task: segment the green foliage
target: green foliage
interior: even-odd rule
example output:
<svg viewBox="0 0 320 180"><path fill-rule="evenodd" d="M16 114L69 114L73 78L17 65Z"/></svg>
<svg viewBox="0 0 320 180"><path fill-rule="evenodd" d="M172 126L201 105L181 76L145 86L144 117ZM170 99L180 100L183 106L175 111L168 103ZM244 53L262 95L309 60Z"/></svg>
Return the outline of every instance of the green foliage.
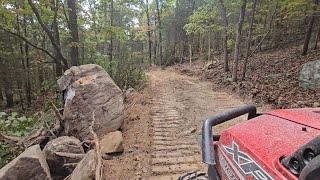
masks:
<svg viewBox="0 0 320 180"><path fill-rule="evenodd" d="M17 112L13 112L9 115L8 115L4 112L0 112L0 131L4 133L4 134L21 137L26 135L36 126L37 122L37 120L36 119L32 117L20 116L19 115Z"/></svg>
<svg viewBox="0 0 320 180"><path fill-rule="evenodd" d="M0 130L1 134L4 134L12 136L21 137L25 136L29 133L38 125L38 121L36 117L31 117L21 116L16 112L12 112L12 113L8 115L8 114L4 112L0 112ZM0 142L0 168L2 167L9 162L23 151L23 148L18 146L13 146L8 144L4 142Z"/></svg>
<svg viewBox="0 0 320 180"><path fill-rule="evenodd" d="M63 99L62 94L59 89L56 81L54 81L44 80L41 84L41 91L42 93L50 95L50 97L53 99L47 99L47 101L42 109L42 111L46 111L45 112L49 111L52 107L51 103L54 103L56 107L62 107L63 105Z"/></svg>
<svg viewBox="0 0 320 180"><path fill-rule="evenodd" d="M219 21L221 21L220 13L218 8L214 3L213 1L209 1L205 3L198 9L198 10L189 17L189 23L184 26L185 31L186 29L187 34L202 34L206 33L210 31L219 31L223 30L223 25L222 27L220 23L219 25Z"/></svg>
<svg viewBox="0 0 320 180"><path fill-rule="evenodd" d="M41 84L41 91L45 92L48 91L53 91L57 90L57 86L56 82L51 82L48 80L44 80Z"/></svg>
<svg viewBox="0 0 320 180"><path fill-rule="evenodd" d="M128 67L124 67L123 71L117 71L117 76L115 79L118 83L118 85L124 89L126 89L130 87L141 87L146 82L146 78L145 74L143 70L132 66L126 66Z"/></svg>
<svg viewBox="0 0 320 180"><path fill-rule="evenodd" d="M280 10L281 12L280 17L282 21L285 20L295 19L298 20L297 18L303 18L306 11L307 10L311 10L311 9L314 5L314 1L310 0L284 0L280 1ZM311 13L310 11L309 13Z"/></svg>
<svg viewBox="0 0 320 180"><path fill-rule="evenodd" d="M234 48L235 44L235 40L233 39L228 39L227 44L228 49Z"/></svg>
<svg viewBox="0 0 320 180"><path fill-rule="evenodd" d="M114 80L118 86L122 89L126 89L130 87L137 87L141 86L145 83L146 79L146 77L143 69L136 64L135 62L123 64L120 64L119 61L115 61L111 62L101 59L100 61L96 61L96 63L104 68Z"/></svg>

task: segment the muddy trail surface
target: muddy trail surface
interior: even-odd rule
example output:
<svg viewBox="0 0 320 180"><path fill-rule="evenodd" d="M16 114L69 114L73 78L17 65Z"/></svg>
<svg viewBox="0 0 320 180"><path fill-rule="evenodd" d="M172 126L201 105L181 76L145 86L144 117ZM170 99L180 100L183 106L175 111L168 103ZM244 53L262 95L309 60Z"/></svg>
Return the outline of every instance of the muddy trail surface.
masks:
<svg viewBox="0 0 320 180"><path fill-rule="evenodd" d="M211 83L203 81L196 77L179 74L176 70L170 69L163 70L155 69L148 72L150 87L152 94L151 107L150 146L151 144L150 155L149 179L176 179L184 173L198 170L206 173L206 166L202 164L201 159L200 143L201 139L201 127L203 122L207 117L244 105L240 99L225 92L213 91ZM215 128L215 132L220 132L224 129L237 123L244 120L244 116L235 120L219 126Z"/></svg>

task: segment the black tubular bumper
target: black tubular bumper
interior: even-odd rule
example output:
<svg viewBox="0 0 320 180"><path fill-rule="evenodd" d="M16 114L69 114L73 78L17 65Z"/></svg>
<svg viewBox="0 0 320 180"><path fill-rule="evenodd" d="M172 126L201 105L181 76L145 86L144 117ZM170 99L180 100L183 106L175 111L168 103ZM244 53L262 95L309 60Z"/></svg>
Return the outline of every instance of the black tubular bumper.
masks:
<svg viewBox="0 0 320 180"><path fill-rule="evenodd" d="M252 105L247 105L228 112L223 113L209 118L203 123L202 132L202 158L204 163L210 165L215 165L214 149L213 144L213 134L212 127L216 125L220 124L233 119L240 116L248 113L248 120L257 116L256 109L256 107Z"/></svg>

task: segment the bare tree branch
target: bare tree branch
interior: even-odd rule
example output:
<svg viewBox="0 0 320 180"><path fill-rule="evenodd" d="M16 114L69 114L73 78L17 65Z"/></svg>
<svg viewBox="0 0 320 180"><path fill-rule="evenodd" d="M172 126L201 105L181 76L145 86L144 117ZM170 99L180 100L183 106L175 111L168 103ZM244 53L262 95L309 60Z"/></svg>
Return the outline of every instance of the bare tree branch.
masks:
<svg viewBox="0 0 320 180"><path fill-rule="evenodd" d="M50 57L56 62L57 62L57 59L48 51L47 50L40 47L36 45L31 42L26 38L18 34L7 29L1 28L3 31L18 38L22 40L34 48L42 51Z"/></svg>
<svg viewBox="0 0 320 180"><path fill-rule="evenodd" d="M33 2L33 0L28 0L28 2L39 23L42 28L45 32L47 36L48 36L50 40L52 45L56 51L62 59L61 59L65 67L69 66L68 65L66 58L62 55L61 49L59 45L56 42L52 34L53 34L44 23L42 20L38 10Z"/></svg>

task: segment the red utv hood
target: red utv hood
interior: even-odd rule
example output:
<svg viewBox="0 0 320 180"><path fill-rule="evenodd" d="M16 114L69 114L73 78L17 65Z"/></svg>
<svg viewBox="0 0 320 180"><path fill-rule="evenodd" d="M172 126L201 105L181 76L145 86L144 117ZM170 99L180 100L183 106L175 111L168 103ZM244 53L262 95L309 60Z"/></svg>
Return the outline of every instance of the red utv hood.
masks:
<svg viewBox="0 0 320 180"><path fill-rule="evenodd" d="M276 177L284 177L282 179L296 179L294 178L285 178L283 174L283 170L279 170L281 157L285 157L293 153L300 147L307 143L320 134L320 109L298 109L293 110L276 110L247 121L241 124L232 127L224 131L219 142L220 146L228 148L232 148L234 143L239 146L239 151L248 155L263 169L271 176ZM228 155L229 160L232 161L232 156Z"/></svg>
<svg viewBox="0 0 320 180"><path fill-rule="evenodd" d="M320 108L316 109L300 109L282 110L275 110L268 113L267 114L275 116L291 121L298 123L302 125L308 126L320 130Z"/></svg>

